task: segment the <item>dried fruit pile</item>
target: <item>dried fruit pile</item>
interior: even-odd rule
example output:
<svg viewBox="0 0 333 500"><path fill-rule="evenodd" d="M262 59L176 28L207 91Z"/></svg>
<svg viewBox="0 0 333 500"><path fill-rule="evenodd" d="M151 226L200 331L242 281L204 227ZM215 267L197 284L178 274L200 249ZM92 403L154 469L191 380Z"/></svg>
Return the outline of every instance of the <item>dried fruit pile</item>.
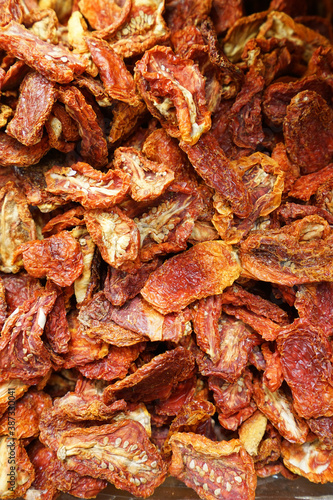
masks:
<svg viewBox="0 0 333 500"><path fill-rule="evenodd" d="M0 498L52 500L62 491L83 498L94 498L109 482L137 497L149 497L169 474L180 479L205 499L254 500L257 478L279 473L291 479L301 475L315 482L333 481L333 59L332 2L273 0L269 2L232 0L0 0L0 327Z"/></svg>

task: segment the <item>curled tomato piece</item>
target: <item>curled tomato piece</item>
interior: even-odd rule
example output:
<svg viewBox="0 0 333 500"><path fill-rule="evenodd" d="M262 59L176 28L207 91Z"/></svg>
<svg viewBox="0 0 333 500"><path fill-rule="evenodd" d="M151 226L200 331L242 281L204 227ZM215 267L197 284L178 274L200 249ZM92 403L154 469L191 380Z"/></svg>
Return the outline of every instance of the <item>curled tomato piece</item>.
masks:
<svg viewBox="0 0 333 500"><path fill-rule="evenodd" d="M126 23L117 30L112 38L109 42L116 53L125 58L131 57L142 53L160 42L168 40L169 32L162 15L164 10L165 4L165 0L132 0L130 13L126 20ZM94 33L94 36L104 36L105 31ZM124 11L128 4L125 1Z"/></svg>
<svg viewBox="0 0 333 500"><path fill-rule="evenodd" d="M254 332L251 327L246 325L243 321L238 321L224 314L218 319L217 327L216 350L213 357L210 354L210 359L199 352L196 356L198 367L202 375L207 376L214 376L221 377L229 382L234 382L242 373L248 362L249 356L255 346L260 344L262 340L259 335ZM196 324L194 321L194 330L196 331Z"/></svg>
<svg viewBox="0 0 333 500"><path fill-rule="evenodd" d="M203 208L203 200L201 194L191 189L189 193L188 188L183 191L176 188L173 191L169 190L158 200L158 204L150 208L140 216L133 218L136 224L140 234L140 257L142 261L149 261L156 255L161 255L178 252L187 248L187 242L191 235L195 222Z"/></svg>
<svg viewBox="0 0 333 500"><path fill-rule="evenodd" d="M0 380L3 381L20 378L30 385L37 384L49 371L51 367L50 356L41 338L43 332L47 317L53 306L56 299L56 293L43 290L34 294L33 298L28 299L8 317L3 327L0 344Z"/></svg>
<svg viewBox="0 0 333 500"><path fill-rule="evenodd" d="M126 173L130 176L130 196L136 201L148 201L153 200L161 195L172 182L174 179L174 173L167 165L154 162L148 159L133 147L123 148L116 149L114 156L114 167Z"/></svg>
<svg viewBox="0 0 333 500"><path fill-rule="evenodd" d="M133 106L139 105L140 99L136 92L135 85L133 77L126 67L125 63L119 55L115 53L111 46L106 41L91 37L90 38L86 37L85 39L91 53L93 62L95 63L98 68L100 77L107 93L112 99L116 99L127 103Z"/></svg>
<svg viewBox="0 0 333 500"><path fill-rule="evenodd" d="M161 484L166 476L166 467L159 452L151 442L143 426L138 422L128 419L123 419L116 423L90 427L86 429L75 429L66 431L61 435L57 456L69 469L98 478L105 479L112 483L118 488L125 489L135 496L146 497L152 494L157 486Z"/></svg>
<svg viewBox="0 0 333 500"><path fill-rule="evenodd" d="M273 392L259 379L255 379L253 384L254 390L254 399L259 409L279 431L281 435L290 442L297 443L304 443L306 439L309 430L306 422L295 414L291 403L286 396L283 391L279 389Z"/></svg>
<svg viewBox="0 0 333 500"><path fill-rule="evenodd" d="M11 435L17 439L21 439L35 437L39 436L39 422L41 414L44 410L52 407L52 401L50 396L44 392L41 391L29 390L26 394L15 403L15 414L16 424L14 433L11 428L12 418L8 412L8 411L0 418L0 435Z"/></svg>
<svg viewBox="0 0 333 500"><path fill-rule="evenodd" d="M20 94L16 110L13 118L6 129L6 133L15 138L24 145L29 146L36 144L42 139L43 133L43 126L49 115L56 97L56 89L54 84L38 73L32 72L25 77L20 87Z"/></svg>
<svg viewBox="0 0 333 500"><path fill-rule="evenodd" d="M59 89L59 99L65 106L66 110L70 116L77 124L79 133L82 139L80 153L83 159L94 166L99 167L105 166L108 161L108 154L107 143L101 126L95 111L86 99L82 92L77 88L73 86L67 86Z"/></svg>
<svg viewBox="0 0 333 500"><path fill-rule="evenodd" d="M203 436L188 432L190 433L174 433L169 440L172 448L172 460L169 470L170 474L178 478L199 494L200 498L207 500L221 499L244 500L255 500L256 476L252 459L245 450L241 442L236 439L225 441L215 442Z"/></svg>
<svg viewBox="0 0 333 500"><path fill-rule="evenodd" d="M36 145L30 146L26 146L14 138L1 131L0 134L0 167L11 167L15 166L20 167L27 167L31 165L34 165L40 161L46 153L50 150L50 146L47 135L44 135L40 141Z"/></svg>
<svg viewBox="0 0 333 500"><path fill-rule="evenodd" d="M138 255L139 247L139 232L134 222L123 213L119 208L115 207L114 209L109 209L105 211L99 209L86 211L84 217L88 230L93 240L98 247L104 260L110 265L117 268L128 262L135 261Z"/></svg>
<svg viewBox="0 0 333 500"><path fill-rule="evenodd" d="M245 218L239 219L236 215L240 215L230 202L223 192L219 191L214 197L214 206L216 212L212 220L213 224L219 232L221 239L231 244L236 244L247 235L247 234L253 227L258 219L268 215L280 206L282 194L284 189L284 183L285 173L277 162L265 154L258 152L251 155L232 161L230 165L231 169L239 172L243 184L249 196L252 207L251 211Z"/></svg>
<svg viewBox="0 0 333 500"><path fill-rule="evenodd" d="M127 399L134 402L144 401L145 402L153 401L157 399L163 400L169 397L173 388L180 382L187 379L193 374L194 366L194 359L190 352L179 346L172 350L156 356L149 362L137 369L135 373L129 375L124 379L117 382L107 387L104 392L104 399L106 403L114 401L117 398Z"/></svg>
<svg viewBox="0 0 333 500"><path fill-rule="evenodd" d="M194 331L196 335L197 343L203 352L207 353L213 362L217 362L220 358L220 334L218 326L218 321L222 311L222 295L217 295L202 299L192 307L192 318Z"/></svg>
<svg viewBox="0 0 333 500"><path fill-rule="evenodd" d="M286 147L288 153L292 161L300 166L302 173L306 174L317 171L326 166L333 160L333 140L332 140L333 128L332 124L333 118L333 111L328 105L324 98L315 92L309 90L305 90L293 97L288 107L285 119L283 124Z"/></svg>
<svg viewBox="0 0 333 500"><path fill-rule="evenodd" d="M3 498L14 499L24 495L32 483L35 477L34 468L21 441L12 437L2 436L0 440L0 496ZM15 457L15 473L14 478L11 473L13 465L10 465L13 458L10 457Z"/></svg>
<svg viewBox="0 0 333 500"><path fill-rule="evenodd" d="M238 277L240 273L240 267L237 256L232 249L221 241L211 241L203 243L199 243L187 251L171 258L151 274L141 292L144 298L154 307L163 314L180 310L195 300L223 292L224 288L232 284Z"/></svg>
<svg viewBox="0 0 333 500"><path fill-rule="evenodd" d="M54 166L44 174L48 191L54 194L60 195L68 201L75 201L81 203L84 207L89 209L102 208L107 208L123 200L129 188L129 177L126 173L119 170L109 170L106 174L96 170L87 163L79 162L67 167L60 167Z"/></svg>
<svg viewBox="0 0 333 500"><path fill-rule="evenodd" d="M91 27L95 30L97 30L97 34L94 33L95 36L105 37L111 35L120 26L125 22L129 14L132 2L131 0L124 0L117 2L114 0L79 0L78 6L82 14L88 21Z"/></svg>
<svg viewBox="0 0 333 500"><path fill-rule="evenodd" d="M263 281L268 281L274 283L291 286L308 282L332 281L331 270L331 244L332 236L328 223L321 217L314 215L305 217L279 229L275 229L254 233L241 243L241 251L240 255L242 262L243 270L247 275Z"/></svg>
<svg viewBox="0 0 333 500"><path fill-rule="evenodd" d="M35 478L30 489L31 494L36 494L37 490L41 500L50 500L56 496L60 491L82 498L93 498L107 486L107 481L100 479L96 479L89 476L83 476L74 471L68 470L56 456L56 452L44 446L37 440L32 445L29 449L29 457L35 469ZM29 489L26 495L29 496Z"/></svg>
<svg viewBox="0 0 333 500"><path fill-rule="evenodd" d="M294 444L284 440L282 443L281 453L283 458L284 465L291 471L296 474L307 478L312 482L317 483L322 483L331 482L333 477L333 451L329 449L318 440L316 440L302 444Z"/></svg>
<svg viewBox="0 0 333 500"><path fill-rule="evenodd" d="M155 259L150 262L141 264L140 268L130 273L116 269L110 266L108 272L104 285L104 291L107 298L114 306L123 306L127 300L132 299L139 294L142 288L146 282L149 276L161 263L160 259Z"/></svg>
<svg viewBox="0 0 333 500"><path fill-rule="evenodd" d="M0 270L6 273L17 273L23 266L22 258L16 258L16 252L21 245L35 239L37 236L36 226L28 207L27 201L23 193L19 191L13 182L8 182L0 191L0 212L2 223L2 228L0 234Z"/></svg>
<svg viewBox="0 0 333 500"><path fill-rule="evenodd" d="M20 250L22 254L23 262L24 267L31 276L39 278L46 276L60 286L70 286L82 272L83 268L83 258L79 243L66 231L62 231L56 235L51 236L41 241L37 240L21 245Z"/></svg>
<svg viewBox="0 0 333 500"><path fill-rule="evenodd" d="M207 109L205 95L204 80L198 69L191 60L181 58L173 53L170 48L158 46L146 52L142 59L135 66L135 78L140 92L151 114L159 119L162 125L172 137L181 138L186 144L193 145L198 141L201 135L211 127L210 113Z"/></svg>
<svg viewBox="0 0 333 500"><path fill-rule="evenodd" d="M249 215L252 209L252 203L248 191L241 178L240 171L232 165L222 150L213 134L207 133L194 145L181 144L182 149L186 152L190 161L199 175L203 178L208 185L214 189L221 195L225 202L238 217L245 217Z"/></svg>
<svg viewBox="0 0 333 500"><path fill-rule="evenodd" d="M24 61L28 65L36 70L49 80L61 83L68 83L73 80L75 74L80 74L84 72L86 68L86 64L78 57L62 45L56 45L40 39L40 37L13 20L7 25L0 29L0 48L7 50L17 58Z"/></svg>
<svg viewBox="0 0 333 500"><path fill-rule="evenodd" d="M332 371L332 351L330 343L321 330L316 328L305 320L295 320L293 324L282 329L279 335L277 342L278 349L281 357L281 361L284 378L291 389L293 398L293 405L299 416L306 418L328 417L333 416L333 394Z"/></svg>

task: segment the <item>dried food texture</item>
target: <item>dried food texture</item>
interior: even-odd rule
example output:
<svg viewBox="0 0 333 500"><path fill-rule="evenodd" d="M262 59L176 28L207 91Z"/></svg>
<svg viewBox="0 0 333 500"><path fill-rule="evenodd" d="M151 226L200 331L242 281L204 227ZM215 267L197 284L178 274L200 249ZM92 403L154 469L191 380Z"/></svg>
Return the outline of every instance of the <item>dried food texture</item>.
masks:
<svg viewBox="0 0 333 500"><path fill-rule="evenodd" d="M0 345L0 380L5 381L16 379L21 379L30 385L38 384L45 375L47 375L51 367L50 355L41 338L43 332L47 317L53 306L56 299L56 293L42 290L36 292L32 298L28 299L9 316L3 326Z"/></svg>
<svg viewBox="0 0 333 500"><path fill-rule="evenodd" d="M254 390L253 396L258 408L278 430L282 437L283 437L292 443L305 443L309 429L305 421L294 414L292 404L284 393L283 390L279 389L273 392L264 384L262 380L255 379L253 384Z"/></svg>
<svg viewBox="0 0 333 500"><path fill-rule="evenodd" d="M305 320L296 320L293 324L283 329L279 335L277 343L278 348L281 358L282 369L284 378L291 390L293 398L293 405L298 415L305 418L329 417L333 415L332 400L332 355L331 346L328 340L321 330L316 328Z"/></svg>
<svg viewBox="0 0 333 500"><path fill-rule="evenodd" d="M115 150L113 167L127 173L130 177L130 196L136 201L150 201L159 197L173 181L175 176L173 172L166 164L154 162L147 158L135 148L131 147L126 148L122 147Z"/></svg>
<svg viewBox="0 0 333 500"><path fill-rule="evenodd" d="M132 0L130 13L123 26L115 32L114 36L109 39L109 42L115 52L124 58L127 58L141 54L155 45L167 41L169 37L169 31L164 20L163 15L165 4L164 0ZM93 34L98 37L104 37L105 31L97 32Z"/></svg>
<svg viewBox="0 0 333 500"><path fill-rule="evenodd" d="M98 168L106 165L108 161L108 156L107 143L102 129L98 121L98 118L94 109L87 101L80 90L73 86L63 86L59 91L59 100L64 104L66 110L70 116L77 124L78 130L82 140L80 150L80 154L85 161L94 167Z"/></svg>
<svg viewBox="0 0 333 500"><path fill-rule="evenodd" d="M29 146L35 145L42 139L43 133L43 127L51 111L54 102L56 98L56 90L54 84L38 73L33 72L26 75L20 87L20 93L16 109L13 117L6 129L6 133L15 138L24 145Z"/></svg>
<svg viewBox="0 0 333 500"><path fill-rule="evenodd" d="M53 167L45 173L46 187L47 191L60 196L68 202L71 201L81 203L84 208L91 209L101 209L110 207L122 201L125 197L129 188L129 177L125 172L118 170L110 170L106 173L96 170L87 163L80 162L72 164L70 167Z"/></svg>
<svg viewBox="0 0 333 500"><path fill-rule="evenodd" d="M140 99L136 91L135 85L133 77L126 67L126 66L123 60L112 48L106 41L92 37L86 37L85 39L90 51L93 61L96 65L99 71L99 74L104 86L105 90L110 98L125 102L132 106L136 106L140 104Z"/></svg>
<svg viewBox="0 0 333 500"><path fill-rule="evenodd" d="M217 139L210 133L206 133L196 144L191 146L183 143L181 145L182 149L186 152L190 161L199 175L202 177L207 184L220 194L236 215L240 217L246 217L251 212L252 206L249 194L241 178L240 172L231 166L230 162L219 145Z"/></svg>
<svg viewBox="0 0 333 500"><path fill-rule="evenodd" d="M143 297L154 307L163 314L178 311L198 299L221 293L238 278L241 270L237 255L229 246L220 241L209 241L211 242L200 243L183 253L169 259L164 264L151 274L141 292Z"/></svg>
<svg viewBox="0 0 333 500"><path fill-rule="evenodd" d="M104 285L104 292L108 300L115 306L123 306L127 300L132 299L139 294L150 274L161 264L160 260L156 258L150 262L144 263L136 270L130 273L116 269L110 266L108 269L108 273Z"/></svg>
<svg viewBox="0 0 333 500"><path fill-rule="evenodd" d="M80 476L77 472L68 470L56 456L55 452L49 448L42 445L39 441L35 441L29 449L29 457L35 469L35 478L30 488L27 492L26 497L30 494L39 494L42 500L52 500L58 495L60 491L82 498L93 498L107 486L107 482L103 480L93 478L89 476Z"/></svg>
<svg viewBox="0 0 333 500"><path fill-rule="evenodd" d="M266 231L259 231L249 236L241 245L240 256L244 274L260 280L290 286L310 282L331 281L330 267L331 230L326 220L319 216L313 215L291 223L279 229L273 229Z"/></svg>
<svg viewBox="0 0 333 500"><path fill-rule="evenodd" d="M0 420L0 435L15 437L17 439L23 439L35 437L39 436L39 422L41 414L44 410L52 407L52 400L49 395L42 391L29 390L26 394L15 403L15 416L12 411L5 413Z"/></svg>
<svg viewBox="0 0 333 500"><path fill-rule="evenodd" d="M118 3L113 0L104 1L80 0L78 3L79 10L88 21L93 30L97 30L99 36L109 36L121 26L125 22L129 15L130 9L132 2L127 0Z"/></svg>
<svg viewBox="0 0 333 500"><path fill-rule="evenodd" d="M176 476L188 486L192 488L205 500L223 499L245 499L250 500L255 498L256 478L252 458L247 453L239 440L233 439L229 441L214 442L207 438L193 433L176 433L171 436L170 441L172 449L172 460L169 470L171 475Z"/></svg>
<svg viewBox="0 0 333 500"><path fill-rule="evenodd" d="M37 232L35 223L30 213L27 201L24 195L16 186L13 182L8 182L0 191L0 204L1 222L0 237L0 271L7 273L16 273L22 269L23 263L21 258L16 258L16 252L21 245L29 242L37 237Z"/></svg>
<svg viewBox="0 0 333 500"><path fill-rule="evenodd" d="M35 475L34 468L21 441L12 437L2 436L0 439L0 448L1 452L0 459L0 496L3 498L13 499L23 496L30 486L34 479ZM12 472L13 463L15 468L14 475Z"/></svg>
<svg viewBox="0 0 333 500"><path fill-rule="evenodd" d="M116 423L107 425L93 426L86 429L74 429L66 431L61 436L57 453L57 457L64 462L67 468L78 471L82 475L86 474L108 480L118 488L125 489L135 496L146 497L152 494L157 486L161 484L166 476L166 466L159 452L151 442L143 426L138 422L127 418Z"/></svg>
<svg viewBox="0 0 333 500"><path fill-rule="evenodd" d="M41 241L37 240L22 244L19 249L19 253L22 254L23 264L28 273L32 276L38 278L47 277L59 286L69 286L81 275L83 268L83 258L79 242L72 237L67 231L63 231L55 235L51 236Z"/></svg>
<svg viewBox="0 0 333 500"><path fill-rule="evenodd" d="M138 229L132 219L128 217L117 207L105 211L98 209L85 211L84 217L88 231L96 245L97 245L105 262L112 266L118 268L128 262L135 261L138 255L140 238Z"/></svg>
<svg viewBox="0 0 333 500"><path fill-rule="evenodd" d="M277 161L262 153L258 152L248 156L244 156L229 163L231 170L238 172L244 190L247 192L251 209L250 213L244 218L244 214L239 214L239 208L235 208L236 203L231 203L222 191L217 191L214 197L214 203L215 213L212 219L213 224L218 231L221 238L228 243L232 244L236 244L247 236L249 232L256 229L256 223L275 210L280 206L284 187L285 172Z"/></svg>
<svg viewBox="0 0 333 500"><path fill-rule="evenodd" d="M240 377L248 363L250 354L255 346L260 345L262 341L261 337L249 326L242 321L237 320L230 316L223 314L218 320L216 327L216 337L213 337L215 341L215 348L213 357L208 351L209 357L200 352L196 356L196 360L200 373L205 376L215 376L220 377L229 382L234 382ZM198 339L197 343L201 347L202 343ZM194 331L196 331L196 323L194 320ZM205 327L206 335L209 328Z"/></svg>
<svg viewBox="0 0 333 500"><path fill-rule="evenodd" d="M320 483L332 482L332 450L327 448L318 440L307 442L301 445L289 443L285 439L282 443L282 449L281 449L284 465L290 470L298 475L308 478L311 482Z"/></svg>
<svg viewBox="0 0 333 500"><path fill-rule="evenodd" d="M28 167L37 164L50 149L51 147L48 140L48 136L44 135L40 141L36 145L30 146L26 146L14 138L1 131L0 134L0 167Z"/></svg>
<svg viewBox="0 0 333 500"><path fill-rule="evenodd" d="M172 137L179 138L187 144L192 145L198 141L201 135L209 129L211 125L210 113L207 109L205 95L204 80L196 65L190 60L181 58L173 53L169 47L155 47L145 53L142 59L135 66L135 78L140 92L150 112L160 121L162 125Z"/></svg>
<svg viewBox="0 0 333 500"><path fill-rule="evenodd" d="M284 135L287 151L292 161L300 166L302 174L306 174L317 171L326 166L330 163L333 157L333 142L332 138L333 132L332 126L333 110L328 105L324 98L315 92L308 90L304 90L292 98L287 110L283 125Z"/></svg>
<svg viewBox="0 0 333 500"><path fill-rule="evenodd" d="M12 21L4 27L0 28L0 47L9 52L18 59L22 60L29 66L34 69L50 81L54 81L63 84L71 82L76 74L80 74L84 72L86 68L86 64L64 46L60 45L55 45L40 39L38 35L27 29L22 25Z"/></svg>
<svg viewBox="0 0 333 500"><path fill-rule="evenodd" d="M194 360L189 351L180 346L172 350L156 356L149 362L137 369L134 373L106 388L104 392L104 399L106 403L111 402L118 398L136 402L149 402L158 399L163 400L169 397L173 388L181 381L186 380L194 371Z"/></svg>

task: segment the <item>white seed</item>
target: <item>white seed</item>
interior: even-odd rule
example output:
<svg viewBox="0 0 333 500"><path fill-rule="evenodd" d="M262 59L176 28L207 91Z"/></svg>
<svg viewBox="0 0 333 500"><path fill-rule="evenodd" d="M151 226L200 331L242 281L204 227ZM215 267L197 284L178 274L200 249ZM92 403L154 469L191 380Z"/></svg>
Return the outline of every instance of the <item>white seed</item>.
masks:
<svg viewBox="0 0 333 500"><path fill-rule="evenodd" d="M156 467L157 466L157 462L155 461L154 461L150 464L152 468Z"/></svg>
<svg viewBox="0 0 333 500"><path fill-rule="evenodd" d="M130 443L126 440L123 444L123 448L127 448L127 447L129 444Z"/></svg>
<svg viewBox="0 0 333 500"><path fill-rule="evenodd" d="M205 482L203 485L204 492L205 490L207 493L208 489L208 486Z"/></svg>
<svg viewBox="0 0 333 500"><path fill-rule="evenodd" d="M122 441L121 438L117 438L115 441L115 445L116 447L120 446Z"/></svg>
<svg viewBox="0 0 333 500"><path fill-rule="evenodd" d="M219 496L221 492L221 489L219 488L214 490L214 494L215 496Z"/></svg>
<svg viewBox="0 0 333 500"><path fill-rule="evenodd" d="M222 477L220 476L218 476L216 480L216 482L220 484L222 481Z"/></svg>
<svg viewBox="0 0 333 500"><path fill-rule="evenodd" d="M203 470L206 472L208 472L208 466L205 462L203 465Z"/></svg>
<svg viewBox="0 0 333 500"><path fill-rule="evenodd" d="M108 467L110 471L114 471L114 467L110 462L108 466Z"/></svg>
<svg viewBox="0 0 333 500"><path fill-rule="evenodd" d="M50 62L52 59L52 57L48 55L45 55L45 59L49 60Z"/></svg>
<svg viewBox="0 0 333 500"><path fill-rule="evenodd" d="M135 485L139 486L141 483L141 481L137 478L135 478L134 481Z"/></svg>
<svg viewBox="0 0 333 500"><path fill-rule="evenodd" d="M107 464L106 463L102 461L100 465L101 467L101 468L105 469L108 468Z"/></svg>
<svg viewBox="0 0 333 500"><path fill-rule="evenodd" d="M67 61L68 63L68 58L64 56L60 58L62 62L66 63Z"/></svg>
<svg viewBox="0 0 333 500"><path fill-rule="evenodd" d="M231 485L228 481L226 484L226 489L229 493L231 490Z"/></svg>
<svg viewBox="0 0 333 500"><path fill-rule="evenodd" d="M193 470L195 467L195 461L192 459L189 464L189 468Z"/></svg>
<svg viewBox="0 0 333 500"><path fill-rule="evenodd" d="M236 482L240 484L241 482L242 484L242 478L240 476L236 476L235 479Z"/></svg>
<svg viewBox="0 0 333 500"><path fill-rule="evenodd" d="M105 447L108 443L108 438L106 437L104 437L102 442Z"/></svg>

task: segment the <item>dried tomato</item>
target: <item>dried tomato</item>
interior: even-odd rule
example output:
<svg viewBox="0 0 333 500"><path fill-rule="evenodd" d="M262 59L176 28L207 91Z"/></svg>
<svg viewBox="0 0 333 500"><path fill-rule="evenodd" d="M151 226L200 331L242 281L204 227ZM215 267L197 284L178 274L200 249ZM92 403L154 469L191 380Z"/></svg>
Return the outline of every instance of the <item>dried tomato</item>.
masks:
<svg viewBox="0 0 333 500"><path fill-rule="evenodd" d="M193 145L198 141L201 135L209 129L211 125L210 114L206 106L204 86L204 80L200 72L191 60L181 58L173 53L169 47L156 47L146 52L142 59L135 66L135 78L140 92L149 110L161 123L172 137L181 138L186 144Z"/></svg>
<svg viewBox="0 0 333 500"><path fill-rule="evenodd" d="M333 111L328 105L324 98L315 92L306 90L293 97L287 109L286 116L283 123L283 127L286 146L287 151L292 161L300 165L301 171L305 174L317 171L326 166L333 159L333 146L332 137L333 129L331 124L333 119Z"/></svg>
<svg viewBox="0 0 333 500"><path fill-rule="evenodd" d="M252 458L247 453L239 440L235 439L224 441L216 442L194 433L176 433L171 436L170 441L172 449L172 461L169 470L171 475L176 476L188 486L192 488L205 500L212 500L218 498L239 500L244 499L251 500L255 498L256 477Z"/></svg>
<svg viewBox="0 0 333 500"><path fill-rule="evenodd" d="M134 222L129 218L117 207L103 211L102 209L88 210L85 212L84 217L88 231L101 253L103 259L110 265L117 268L128 262L135 261L138 255L139 249L139 232Z"/></svg>
<svg viewBox="0 0 333 500"><path fill-rule="evenodd" d="M138 422L127 418L116 423L107 425L93 426L86 429L76 429L65 431L61 436L57 455L65 464L67 468L78 471L82 474L88 474L94 477L108 480L117 487L129 491L134 495L146 497L152 494L155 488L161 484L166 476L166 466L156 447L151 443L143 426Z"/></svg>
<svg viewBox="0 0 333 500"><path fill-rule="evenodd" d="M194 367L194 359L187 350L180 346L172 350L154 357L151 361L140 368L134 373L106 388L104 392L104 399L106 403L114 401L117 398L121 398L135 402L141 401L146 402L153 401L157 399L163 400L169 397L173 388L181 381L185 380L193 373Z"/></svg>
<svg viewBox="0 0 333 500"><path fill-rule="evenodd" d="M115 150L113 167L127 173L130 177L130 196L136 201L150 201L159 197L174 180L174 173L166 164L158 163L149 160L134 148L121 148Z"/></svg>
<svg viewBox="0 0 333 500"><path fill-rule="evenodd" d="M321 330L317 329L305 320L296 320L291 326L283 328L280 333L277 342L278 349L281 357L281 361L284 378L291 389L293 397L293 405L299 416L306 418L328 417L333 415L332 398L333 391L332 382L332 355L331 346L327 339Z"/></svg>
<svg viewBox="0 0 333 500"><path fill-rule="evenodd" d="M125 172L118 170L110 170L105 174L95 169L86 163L79 162L67 167L53 167L45 173L46 186L46 190L54 194L60 195L68 201L73 201L81 203L84 207L89 209L102 208L107 208L121 202L125 197L129 188L129 177Z"/></svg>
<svg viewBox="0 0 333 500"><path fill-rule="evenodd" d="M141 292L144 298L163 314L180 310L195 300L216 294L222 293L223 289L232 283L239 276L240 268L237 257L230 247L222 242L210 241L211 242L200 243L183 253L169 259L164 264L151 274Z"/></svg>
<svg viewBox="0 0 333 500"><path fill-rule="evenodd" d="M33 72L26 75L20 87L20 95L14 116L7 127L6 132L23 144L27 146L31 146L38 143L42 139L43 133L43 126L49 115L56 97L56 90L54 84L38 73Z"/></svg>
<svg viewBox="0 0 333 500"><path fill-rule="evenodd" d="M78 57L62 45L55 45L40 39L38 35L27 29L22 25L12 21L4 27L0 29L0 48L7 50L17 58L24 61L28 65L40 73L49 80L61 83L68 83L72 81L75 74L80 74L84 72L86 68L86 64Z"/></svg>
<svg viewBox="0 0 333 500"><path fill-rule="evenodd" d="M20 250L22 254L23 264L28 273L34 277L40 278L46 276L60 286L70 286L82 272L83 268L83 258L79 243L66 231L62 231L56 235L51 236L41 241L37 240L21 245Z"/></svg>

